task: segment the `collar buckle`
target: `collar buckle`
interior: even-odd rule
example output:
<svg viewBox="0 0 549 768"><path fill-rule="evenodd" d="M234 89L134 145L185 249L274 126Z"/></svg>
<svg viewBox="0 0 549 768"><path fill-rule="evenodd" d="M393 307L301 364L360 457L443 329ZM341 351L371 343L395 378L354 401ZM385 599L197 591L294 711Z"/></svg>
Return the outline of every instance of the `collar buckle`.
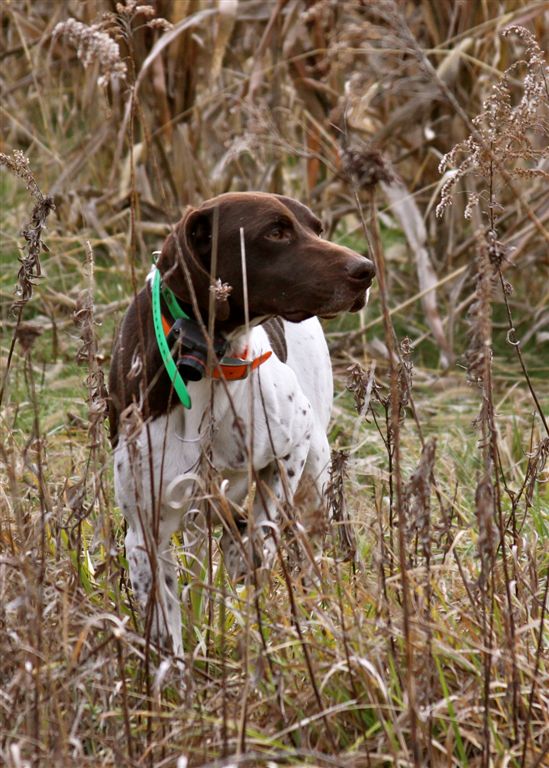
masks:
<svg viewBox="0 0 549 768"><path fill-rule="evenodd" d="M239 358L223 357L219 365L214 368L211 373L212 377L216 379L237 380L242 380L248 378L249 374L269 359L273 352L269 350L252 360L243 359Z"/></svg>

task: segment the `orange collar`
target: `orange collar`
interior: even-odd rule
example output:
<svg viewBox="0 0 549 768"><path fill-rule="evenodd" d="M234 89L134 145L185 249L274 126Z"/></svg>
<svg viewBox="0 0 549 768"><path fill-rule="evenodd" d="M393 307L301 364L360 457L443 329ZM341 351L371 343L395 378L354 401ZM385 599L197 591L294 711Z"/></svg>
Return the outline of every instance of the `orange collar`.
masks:
<svg viewBox="0 0 549 768"><path fill-rule="evenodd" d="M272 354L271 350L266 351L253 360L247 359L247 348L245 348L241 356L235 357L224 356L218 365L213 368L210 372L211 377L215 379L219 379L223 378L230 381L247 379L250 371L256 369L270 358ZM162 325L166 337L168 336L171 327L169 322L164 315L161 315Z"/></svg>

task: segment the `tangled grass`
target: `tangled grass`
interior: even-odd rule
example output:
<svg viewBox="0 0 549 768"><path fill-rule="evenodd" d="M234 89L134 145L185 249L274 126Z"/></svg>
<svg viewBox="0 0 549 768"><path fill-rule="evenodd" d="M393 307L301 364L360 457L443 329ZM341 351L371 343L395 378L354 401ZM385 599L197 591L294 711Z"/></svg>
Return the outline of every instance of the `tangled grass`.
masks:
<svg viewBox="0 0 549 768"><path fill-rule="evenodd" d="M494 4L415 3L287 2L64 3L16 0L2 7L2 173L2 398L0 408L0 761L9 766L214 766L275 764L333 766L544 766L548 756L547 641L549 454L547 196L548 85L545 57L549 32L542 2L507 2L504 13ZM282 562L264 582L235 587L225 578L213 531L203 571L191 578L181 556L182 617L188 663L184 674L146 640L135 611L123 551L123 520L113 501L110 453L104 426L106 369L116 324L147 272L151 256L184 206L231 188L283 192L301 198L323 215L329 237L373 253L379 273L375 294L366 315L339 318L326 326L338 386L331 435L334 451L330 500L334 516L312 579L303 564L311 553L295 520L287 520ZM224 501L215 484L208 499L212 510ZM128 428L142 419L137 407L129 416Z"/></svg>

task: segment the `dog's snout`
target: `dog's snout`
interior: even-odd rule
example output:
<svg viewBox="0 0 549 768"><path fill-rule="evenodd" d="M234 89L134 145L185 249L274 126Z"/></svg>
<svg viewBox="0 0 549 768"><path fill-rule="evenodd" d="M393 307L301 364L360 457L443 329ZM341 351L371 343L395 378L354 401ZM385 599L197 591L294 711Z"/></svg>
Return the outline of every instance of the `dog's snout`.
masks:
<svg viewBox="0 0 549 768"><path fill-rule="evenodd" d="M364 256L363 258L355 258L348 267L348 275L352 278L370 284L375 276L375 268L373 262Z"/></svg>

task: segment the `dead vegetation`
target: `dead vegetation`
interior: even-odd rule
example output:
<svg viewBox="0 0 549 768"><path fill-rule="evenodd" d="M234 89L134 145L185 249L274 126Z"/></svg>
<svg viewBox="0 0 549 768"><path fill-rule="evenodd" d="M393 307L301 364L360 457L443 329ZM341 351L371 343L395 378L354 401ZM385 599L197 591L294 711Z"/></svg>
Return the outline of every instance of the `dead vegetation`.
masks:
<svg viewBox="0 0 549 768"><path fill-rule="evenodd" d="M546 2L342 2L338 0L183 0L148 2L13 0L0 8L2 215L0 469L0 760L9 766L203 766L279 764L332 766L543 766L548 760L547 648L549 389L548 137L547 8ZM117 321L148 270L152 254L186 206L230 189L261 189L294 195L323 215L328 236L374 253L379 277L367 314L333 321L327 326L338 382L332 436L337 452L330 495L336 521L312 581L301 574L295 554L307 545L290 519L283 560L268 582L235 589L225 579L213 538L207 567L189 583L187 563L180 562L187 671L184 677L142 637L127 580L121 516L114 505L105 423L104 377ZM224 503L219 488L211 497L212 509ZM128 416L128 430L140 420L137 409Z"/></svg>

